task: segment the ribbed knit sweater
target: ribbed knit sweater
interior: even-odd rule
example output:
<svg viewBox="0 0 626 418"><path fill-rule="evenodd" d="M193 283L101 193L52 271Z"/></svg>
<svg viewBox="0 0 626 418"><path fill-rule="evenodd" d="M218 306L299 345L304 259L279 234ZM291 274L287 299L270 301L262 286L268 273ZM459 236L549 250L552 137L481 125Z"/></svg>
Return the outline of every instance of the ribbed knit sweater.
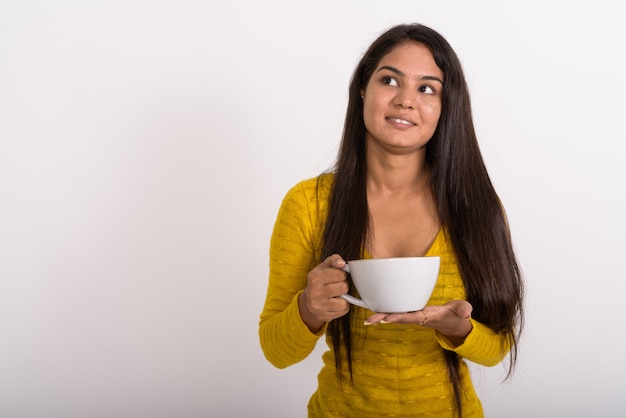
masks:
<svg viewBox="0 0 626 418"><path fill-rule="evenodd" d="M464 359L486 366L498 364L508 353L509 347L504 345L500 336L484 325L472 319L473 328L462 345L455 347L442 335L430 328L403 324L384 324L365 326L363 321L374 312L351 305L356 318L352 331L354 348L353 353L353 383L345 369L343 383L337 378L335 366L335 353L327 336L328 349L323 355L323 367L318 376L318 387L308 404L309 417L435 417L440 418L457 416L443 353L443 349L455 351L461 358L463 417L483 417L482 407L473 387L469 371ZM319 338L326 333L326 325L318 335L311 332L301 318L298 306L298 295L307 287L307 273L319 263L322 234L327 214L328 200L333 179L332 173L300 182L287 193L279 211L270 243L270 265L269 282L265 305L260 317L259 332L261 347L267 359L278 368L284 368L305 359L313 350ZM465 299L465 292L451 244L442 227L426 256L440 256L441 263L438 281L427 305L442 305L453 299Z"/></svg>

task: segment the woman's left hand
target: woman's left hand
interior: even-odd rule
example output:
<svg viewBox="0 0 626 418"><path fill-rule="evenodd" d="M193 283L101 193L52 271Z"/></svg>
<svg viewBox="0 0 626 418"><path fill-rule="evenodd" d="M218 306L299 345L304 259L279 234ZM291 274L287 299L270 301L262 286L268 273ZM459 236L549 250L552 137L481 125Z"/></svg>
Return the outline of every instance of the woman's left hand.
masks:
<svg viewBox="0 0 626 418"><path fill-rule="evenodd" d="M369 317L366 321L367 325L391 323L414 324L435 329L441 334L447 337L451 343L458 346L463 342L472 329L471 319L472 305L464 300L453 300L441 306L427 306L419 311L404 313L394 313L390 314L382 313L377 313Z"/></svg>

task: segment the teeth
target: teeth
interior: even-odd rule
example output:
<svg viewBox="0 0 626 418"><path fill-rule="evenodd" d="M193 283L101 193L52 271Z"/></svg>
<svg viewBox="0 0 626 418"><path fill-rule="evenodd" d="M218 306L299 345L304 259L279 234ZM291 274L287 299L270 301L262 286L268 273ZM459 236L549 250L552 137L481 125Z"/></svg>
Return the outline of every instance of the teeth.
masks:
<svg viewBox="0 0 626 418"><path fill-rule="evenodd" d="M396 123L398 123L406 125L412 125L412 123L408 121L402 119L394 118L390 118L390 120Z"/></svg>

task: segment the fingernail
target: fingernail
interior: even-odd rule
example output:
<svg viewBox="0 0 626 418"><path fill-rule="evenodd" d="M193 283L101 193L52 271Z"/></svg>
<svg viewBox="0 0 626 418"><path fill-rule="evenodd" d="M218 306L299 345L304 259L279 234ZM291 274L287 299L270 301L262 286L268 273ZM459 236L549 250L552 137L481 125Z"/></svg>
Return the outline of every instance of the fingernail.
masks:
<svg viewBox="0 0 626 418"><path fill-rule="evenodd" d="M385 320L382 320L378 323L385 324L391 323Z"/></svg>

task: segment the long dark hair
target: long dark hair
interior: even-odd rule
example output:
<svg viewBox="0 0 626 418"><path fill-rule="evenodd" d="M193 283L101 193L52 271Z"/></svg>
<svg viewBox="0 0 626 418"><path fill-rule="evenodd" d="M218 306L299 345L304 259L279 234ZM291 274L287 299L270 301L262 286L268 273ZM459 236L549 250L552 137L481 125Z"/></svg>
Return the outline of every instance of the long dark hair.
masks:
<svg viewBox="0 0 626 418"><path fill-rule="evenodd" d="M414 41L425 45L432 51L435 62L444 74L444 86L442 94L442 111L435 133L427 145L425 158L430 172L430 182L436 201L439 220L447 232L455 252L468 300L473 306L472 317L503 336L503 342L511 344L510 363L506 379L510 376L517 358L517 344L523 321L523 288L522 277L513 249L504 210L490 180L479 149L473 122L468 89L459 59L447 41L434 30L419 24L393 26L375 40L361 59L354 72L349 89L349 98L342 140L337 159L328 215L324 231L321 260L332 254L339 253L346 261L362 257L368 233L369 219L366 185L366 153L362 93L381 59L401 42ZM351 313L330 322L328 330L334 348L337 370L342 370L344 358L352 377L352 362ZM459 371L460 362L455 352L444 350L451 386L456 402L458 414L462 415L461 386Z"/></svg>

